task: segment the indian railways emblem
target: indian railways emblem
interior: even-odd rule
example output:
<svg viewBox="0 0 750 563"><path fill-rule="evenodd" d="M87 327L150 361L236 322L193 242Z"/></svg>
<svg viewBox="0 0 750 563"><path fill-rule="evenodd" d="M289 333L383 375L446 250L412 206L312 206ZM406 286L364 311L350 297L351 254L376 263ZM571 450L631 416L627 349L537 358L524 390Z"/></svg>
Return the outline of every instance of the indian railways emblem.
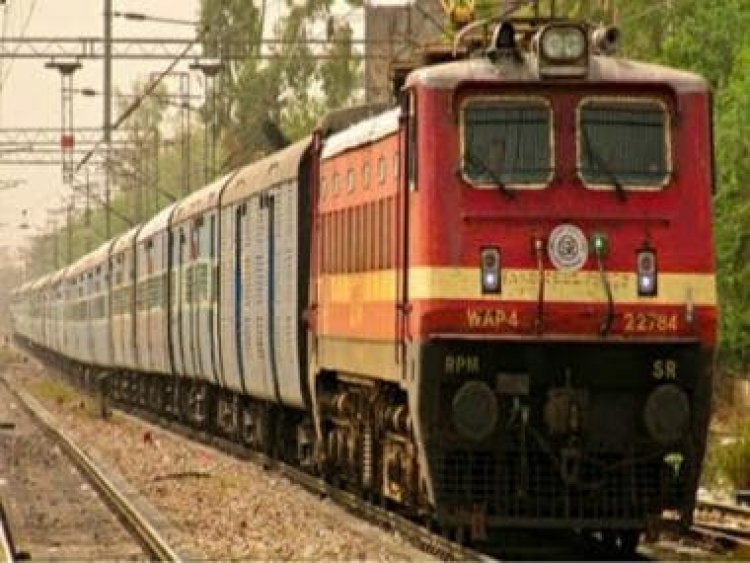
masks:
<svg viewBox="0 0 750 563"><path fill-rule="evenodd" d="M588 245L586 237L579 227L571 224L561 224L554 228L550 235L548 243L548 252L552 263L559 271L573 272L581 269L586 261L588 254Z"/></svg>

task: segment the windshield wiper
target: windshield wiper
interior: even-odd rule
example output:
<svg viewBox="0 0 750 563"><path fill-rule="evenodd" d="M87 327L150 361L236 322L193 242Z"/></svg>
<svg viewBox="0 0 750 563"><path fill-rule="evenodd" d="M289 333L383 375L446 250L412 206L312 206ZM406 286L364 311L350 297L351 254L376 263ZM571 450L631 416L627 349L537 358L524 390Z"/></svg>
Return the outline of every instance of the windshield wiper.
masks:
<svg viewBox="0 0 750 563"><path fill-rule="evenodd" d="M465 154L466 161L473 166L482 169L479 171L486 173L502 193L509 199L515 199L515 193L511 192L505 185L497 173L485 162L480 158L467 151Z"/></svg>
<svg viewBox="0 0 750 563"><path fill-rule="evenodd" d="M604 173L608 178L610 182L614 187L616 196L620 201L625 202L627 199L626 191L617 176L608 165L606 161L602 158L600 154L594 150L589 137L587 127L582 122L581 124L582 134L586 150L591 158L597 166L598 170Z"/></svg>

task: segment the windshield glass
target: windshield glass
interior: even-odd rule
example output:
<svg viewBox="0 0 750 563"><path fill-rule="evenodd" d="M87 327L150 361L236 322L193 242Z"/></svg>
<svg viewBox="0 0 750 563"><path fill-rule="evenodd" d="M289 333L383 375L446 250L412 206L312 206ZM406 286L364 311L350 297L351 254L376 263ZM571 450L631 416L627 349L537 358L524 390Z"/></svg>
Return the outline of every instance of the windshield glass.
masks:
<svg viewBox="0 0 750 563"><path fill-rule="evenodd" d="M613 181L625 187L659 188L668 181L670 173L668 141L667 113L662 104L652 101L589 100L581 105L579 115L579 139L580 171L583 181L589 185L613 187Z"/></svg>
<svg viewBox="0 0 750 563"><path fill-rule="evenodd" d="M551 125L551 110L543 100L523 100L490 98L471 100L465 104L463 111L463 153L462 170L466 180L475 185L526 187L544 187L550 179L552 146Z"/></svg>

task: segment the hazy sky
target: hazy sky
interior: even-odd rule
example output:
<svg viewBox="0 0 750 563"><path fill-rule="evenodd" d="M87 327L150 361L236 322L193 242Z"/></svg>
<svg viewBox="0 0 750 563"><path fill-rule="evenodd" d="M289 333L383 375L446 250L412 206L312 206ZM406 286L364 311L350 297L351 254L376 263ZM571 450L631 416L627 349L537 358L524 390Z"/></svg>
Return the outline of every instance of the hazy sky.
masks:
<svg viewBox="0 0 750 563"><path fill-rule="evenodd" d="M0 93L0 128L33 127L60 127L61 101L61 80L58 72L43 68L45 60L0 59L2 82ZM6 6L0 6L0 18L5 37L103 37L103 0L6 0ZM22 209L28 209L30 224L43 230L47 229L48 208L61 208L63 194L67 193L61 179L61 169L57 166L15 166L0 164L0 179L23 179L27 183L14 189L0 191L0 245L22 246L32 230L21 230ZM156 16L193 20L197 18L199 0L113 0L113 10L141 12ZM193 31L191 27L132 21L116 18L113 22L113 35L120 38L144 36L151 37L189 37ZM126 61L114 60L113 65L114 85L126 91L135 79L163 69L168 65L169 61ZM75 126L101 127L103 116L103 98L74 96ZM101 91L103 84L101 60L83 60L83 67L75 76L75 88L88 87ZM117 109L113 103L113 121L117 116Z"/></svg>
<svg viewBox="0 0 750 563"><path fill-rule="evenodd" d="M0 246L24 247L32 233L51 230L50 219L55 217L48 209L61 209L71 192L62 182L61 167L51 165L22 167L3 164L0 158L0 180L25 180L22 186L0 191ZM43 59L0 59L0 128L59 128L61 124L61 77L57 71L45 69ZM3 37L48 38L62 38L103 37L104 0L5 0L5 5L0 5L0 18ZM150 16L194 21L198 18L200 0L112 0L113 11L146 13ZM118 38L151 37L192 38L195 30L189 26L152 22L135 22L120 18L113 18L113 37ZM170 63L165 60L124 61L115 59L113 63L113 87L129 92L134 81L147 79L151 73L165 69ZM103 100L101 96L87 98L76 94L74 98L74 127L101 127L103 122ZM101 60L82 60L83 67L74 75L74 87L103 91L103 65ZM336 17L347 20L353 28L355 39L363 35L362 12L340 0L335 2L332 12ZM266 36L270 36L286 0L266 0ZM201 78L194 73L191 93L202 93ZM368 4L401 4L413 0L367 0ZM31 229L20 229L24 209L29 211L27 222L33 225ZM168 87L176 94L179 84L167 80ZM174 70L187 70L190 61L184 61ZM117 106L113 101L112 118L114 123L118 116ZM64 213L59 213L56 220L64 222Z"/></svg>

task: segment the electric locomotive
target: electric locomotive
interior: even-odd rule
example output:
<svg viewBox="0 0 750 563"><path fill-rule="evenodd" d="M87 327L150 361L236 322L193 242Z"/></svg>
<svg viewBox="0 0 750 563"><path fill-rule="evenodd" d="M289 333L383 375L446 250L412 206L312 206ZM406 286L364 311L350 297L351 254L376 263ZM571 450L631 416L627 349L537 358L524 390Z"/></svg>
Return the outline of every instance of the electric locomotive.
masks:
<svg viewBox="0 0 750 563"><path fill-rule="evenodd" d="M318 431L326 462L389 498L431 515L447 530L480 539L506 528L563 528L595 533L622 549L633 549L640 532L660 520L664 509L674 509L686 524L691 518L710 413L711 369L716 327L716 297L711 219L712 167L710 91L704 79L686 72L607 56L617 39L617 29L596 29L571 21L534 22L519 20L500 23L489 46L478 52L458 47L441 62L412 70L401 87L401 107L327 137L321 131L314 245L311 387Z"/></svg>

